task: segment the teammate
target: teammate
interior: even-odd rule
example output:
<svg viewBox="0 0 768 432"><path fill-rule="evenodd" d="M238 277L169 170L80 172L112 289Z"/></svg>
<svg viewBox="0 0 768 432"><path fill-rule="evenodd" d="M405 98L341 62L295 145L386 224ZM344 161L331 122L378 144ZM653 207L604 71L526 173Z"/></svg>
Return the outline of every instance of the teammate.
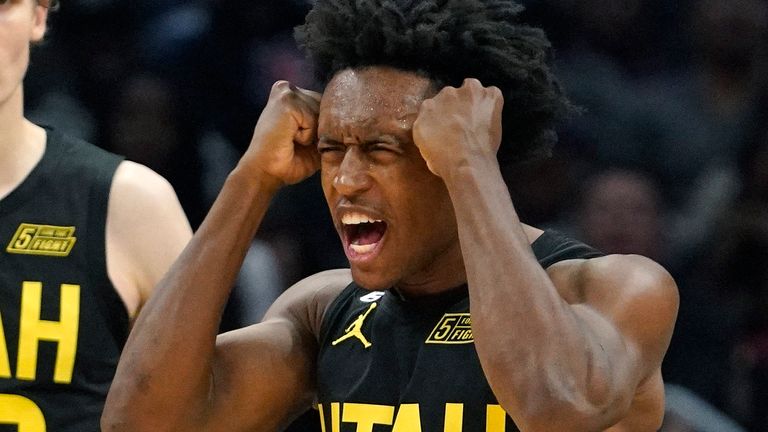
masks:
<svg viewBox="0 0 768 432"><path fill-rule="evenodd" d="M211 212L142 313L124 351L101 423L105 431L275 431L315 402L325 432L592 431L654 431L661 425L664 403L660 364L671 337L678 302L676 286L666 271L650 260L639 256L604 256L579 242L520 223L501 175L499 161L521 160L545 152L552 139L554 121L567 104L545 63L548 43L540 31L515 22L521 7L508 0L318 0L297 34L328 81L322 96L278 81L256 126L250 147L228 179ZM328 205L352 269L320 273L299 282L278 299L261 323L216 337L220 314L245 251L277 189L310 176L319 168Z"/></svg>
<svg viewBox="0 0 768 432"><path fill-rule="evenodd" d="M23 78L29 62L30 45L43 39L49 8L55 6L55 1L14 0L0 1L0 247L0 430L74 432L98 431L102 408L131 322L154 286L191 237L191 229L169 184L149 169L122 159L83 142L33 124L23 117Z"/></svg>

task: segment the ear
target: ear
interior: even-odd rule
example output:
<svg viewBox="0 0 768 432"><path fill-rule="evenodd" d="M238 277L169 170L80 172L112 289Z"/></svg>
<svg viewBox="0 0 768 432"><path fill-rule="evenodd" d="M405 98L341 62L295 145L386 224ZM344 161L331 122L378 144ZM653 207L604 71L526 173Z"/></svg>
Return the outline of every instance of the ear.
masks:
<svg viewBox="0 0 768 432"><path fill-rule="evenodd" d="M48 8L40 5L36 5L35 7L33 19L33 25L30 36L32 42L38 42L42 40L45 34L47 27Z"/></svg>

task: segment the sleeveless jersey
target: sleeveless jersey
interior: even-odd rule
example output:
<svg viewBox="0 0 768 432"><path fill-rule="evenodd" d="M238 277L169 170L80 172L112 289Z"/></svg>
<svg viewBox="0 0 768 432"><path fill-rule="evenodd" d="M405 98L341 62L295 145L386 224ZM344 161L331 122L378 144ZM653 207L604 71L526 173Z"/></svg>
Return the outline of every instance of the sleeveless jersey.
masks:
<svg viewBox="0 0 768 432"><path fill-rule="evenodd" d="M112 178L121 158L81 141L47 130L46 150L39 163L16 189L0 201L0 432L83 432L98 431L101 412L122 348L127 337L129 321L126 308L108 278L106 269L105 232L108 201Z"/></svg>
<svg viewBox="0 0 768 432"><path fill-rule="evenodd" d="M351 283L334 301L326 313L321 330L318 363L318 406L323 432L507 432L519 430L499 405L486 380L473 344L468 292L466 285L448 294L424 301L403 301L394 291L372 292ZM548 230L531 245L543 268L566 259L598 257L602 254L587 246Z"/></svg>

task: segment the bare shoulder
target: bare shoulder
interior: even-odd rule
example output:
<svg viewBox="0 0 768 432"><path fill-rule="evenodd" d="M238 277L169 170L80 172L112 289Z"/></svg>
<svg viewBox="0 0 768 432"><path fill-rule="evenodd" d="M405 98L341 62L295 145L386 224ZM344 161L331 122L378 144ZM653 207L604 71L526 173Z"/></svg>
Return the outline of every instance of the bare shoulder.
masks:
<svg viewBox="0 0 768 432"><path fill-rule="evenodd" d="M288 317L308 329L316 339L319 337L320 329L324 315L328 308L345 287L352 283L352 277L349 269L336 269L318 273L301 280L283 293L275 302L266 313L264 321Z"/></svg>
<svg viewBox="0 0 768 432"><path fill-rule="evenodd" d="M619 332L640 363L643 377L647 378L655 374L669 345L677 315L679 303L679 296L676 284L670 274L659 264L647 258L636 255L610 255L593 259L565 261L552 266L548 271L553 281L563 297L576 308L596 313Z"/></svg>
<svg viewBox="0 0 768 432"><path fill-rule="evenodd" d="M175 193L170 183L164 178L146 166L130 161L123 161L119 166L115 173L113 181L111 197L119 199L130 199L135 198L143 200L161 200L170 196L175 197Z"/></svg>
<svg viewBox="0 0 768 432"><path fill-rule="evenodd" d="M620 299L652 298L656 300L674 304L675 308L678 300L677 284L667 270L651 259L637 255L620 255L616 254L591 259L563 261L550 267L547 271L561 294L570 303L584 303L597 304L616 301Z"/></svg>
<svg viewBox="0 0 768 432"><path fill-rule="evenodd" d="M165 221L183 223L188 225L172 185L163 177L146 166L130 161L123 161L118 167L114 175L111 188L108 217L113 221L133 225L140 224L161 223ZM155 216L161 220L154 220Z"/></svg>
<svg viewBox="0 0 768 432"><path fill-rule="evenodd" d="M639 255L610 255L603 257L587 260L582 265L582 282L589 293L591 287L598 296L592 300L597 302L602 297L629 300L640 303L638 307L647 304L653 308L660 308L659 313L663 312L663 306L668 306L670 312L675 311L672 315L676 315L678 300L678 292L676 283L667 270L657 263L650 259ZM616 290L612 294L599 292L602 290Z"/></svg>
<svg viewBox="0 0 768 432"><path fill-rule="evenodd" d="M191 237L192 231L171 184L164 178L150 169L134 162L124 161L118 167L113 177L107 213L107 266L110 279L126 304L130 314L134 315L149 296L152 289L174 261Z"/></svg>

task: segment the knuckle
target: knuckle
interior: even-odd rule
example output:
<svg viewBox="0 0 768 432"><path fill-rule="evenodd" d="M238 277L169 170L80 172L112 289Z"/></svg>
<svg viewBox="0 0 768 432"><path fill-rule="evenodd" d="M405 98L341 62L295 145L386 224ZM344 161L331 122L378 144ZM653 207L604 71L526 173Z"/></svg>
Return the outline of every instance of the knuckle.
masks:
<svg viewBox="0 0 768 432"><path fill-rule="evenodd" d="M481 83L478 79L474 78L466 78L464 81L464 85L471 87L482 87Z"/></svg>
<svg viewBox="0 0 768 432"><path fill-rule="evenodd" d="M287 81L277 81L273 86L270 95L271 98L275 98L279 100L288 100L293 98L294 94L291 84Z"/></svg>
<svg viewBox="0 0 768 432"><path fill-rule="evenodd" d="M290 85L288 81L283 80L279 80L274 83L271 90L274 93L278 92L282 92L289 89Z"/></svg>
<svg viewBox="0 0 768 432"><path fill-rule="evenodd" d="M288 88L290 87L290 83L286 80L279 80L274 83L273 88Z"/></svg>

